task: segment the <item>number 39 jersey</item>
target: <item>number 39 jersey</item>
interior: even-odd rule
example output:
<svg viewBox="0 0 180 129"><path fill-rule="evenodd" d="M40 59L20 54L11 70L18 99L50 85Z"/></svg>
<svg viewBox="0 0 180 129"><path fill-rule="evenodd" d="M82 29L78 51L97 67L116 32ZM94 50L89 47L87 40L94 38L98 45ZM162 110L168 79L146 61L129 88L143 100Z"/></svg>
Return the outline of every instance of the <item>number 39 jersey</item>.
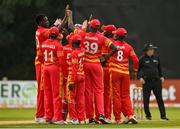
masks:
<svg viewBox="0 0 180 129"><path fill-rule="evenodd" d="M61 45L58 40L55 40L50 39L46 40L46 41L42 43L41 48L41 54L44 58L43 57L44 61L43 59L44 65L58 64L56 65L58 65L62 63L63 57L63 49Z"/></svg>
<svg viewBox="0 0 180 129"><path fill-rule="evenodd" d="M86 36L85 34L83 44L85 48L85 62L89 62L100 63L99 56L101 56L102 47L104 46L109 47L110 47L110 46L112 43L112 41L107 38L100 33L96 32L98 33L96 33L88 32L90 33L86 33Z"/></svg>
<svg viewBox="0 0 180 129"><path fill-rule="evenodd" d="M119 41L115 41L114 44L116 45L118 49L117 53L114 54L110 59L110 64L109 62L110 70L110 71L114 71L125 74L129 74L129 58L133 61L134 67L134 71L137 71L138 67L138 58L134 51L134 50L130 45L123 41L124 42Z"/></svg>

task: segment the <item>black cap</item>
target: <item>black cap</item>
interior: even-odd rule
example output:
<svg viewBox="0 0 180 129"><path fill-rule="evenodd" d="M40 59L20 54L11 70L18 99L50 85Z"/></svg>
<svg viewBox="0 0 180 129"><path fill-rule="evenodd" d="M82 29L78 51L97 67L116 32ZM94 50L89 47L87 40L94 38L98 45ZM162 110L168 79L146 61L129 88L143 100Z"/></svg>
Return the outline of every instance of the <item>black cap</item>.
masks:
<svg viewBox="0 0 180 129"><path fill-rule="evenodd" d="M157 47L150 43L151 44L145 44L143 50L143 51L147 52L146 51L151 48L152 49L156 49Z"/></svg>

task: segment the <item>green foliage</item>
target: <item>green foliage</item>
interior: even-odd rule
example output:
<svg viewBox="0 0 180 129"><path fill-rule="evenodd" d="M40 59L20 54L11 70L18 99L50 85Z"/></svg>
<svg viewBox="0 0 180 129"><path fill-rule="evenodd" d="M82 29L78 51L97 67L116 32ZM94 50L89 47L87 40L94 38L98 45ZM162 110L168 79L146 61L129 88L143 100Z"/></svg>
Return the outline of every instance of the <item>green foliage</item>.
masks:
<svg viewBox="0 0 180 129"><path fill-rule="evenodd" d="M36 29L35 17L38 13L42 13L46 14L49 18L51 23L58 17L63 17L64 13L64 9L67 3L66 1L62 0L8 0L0 0L0 53L0 57L1 61L0 66L0 79L5 76L6 76L10 79L19 80L30 80L35 79L34 65L35 51L35 45L34 36Z"/></svg>

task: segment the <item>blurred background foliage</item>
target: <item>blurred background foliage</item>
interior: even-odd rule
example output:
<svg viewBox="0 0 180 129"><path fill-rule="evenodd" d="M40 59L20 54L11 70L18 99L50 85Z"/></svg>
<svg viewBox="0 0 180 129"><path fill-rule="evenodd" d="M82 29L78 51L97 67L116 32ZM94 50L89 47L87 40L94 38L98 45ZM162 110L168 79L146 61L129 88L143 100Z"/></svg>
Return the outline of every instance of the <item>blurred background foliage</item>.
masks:
<svg viewBox="0 0 180 129"><path fill-rule="evenodd" d="M135 50L139 56L142 54L142 48L145 43L151 42L159 47L158 52L160 56L162 63L164 72L166 77L173 78L180 78L180 62L179 58L180 52L180 35L179 37L180 19L179 15L180 9L180 0L157 0L155 1L149 0L83 0L0 0L0 60L1 58L0 67L0 78L5 76L12 80L30 80L35 79L34 63L35 51L35 46L34 35L36 28L35 17L38 13L42 13L46 14L49 18L51 25L58 17L62 18L64 15L64 8L69 3L73 11L75 23L82 23L83 20L88 18L91 13L93 14L95 18L99 18L103 24L114 24L119 27L125 27L128 31L128 40Z"/></svg>

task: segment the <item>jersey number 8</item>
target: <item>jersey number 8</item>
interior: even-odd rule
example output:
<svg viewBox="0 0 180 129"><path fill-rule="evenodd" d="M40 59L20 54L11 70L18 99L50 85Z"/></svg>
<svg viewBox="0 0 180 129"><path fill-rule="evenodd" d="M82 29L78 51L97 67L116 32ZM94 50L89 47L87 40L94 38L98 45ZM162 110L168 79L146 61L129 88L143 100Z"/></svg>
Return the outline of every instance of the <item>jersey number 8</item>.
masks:
<svg viewBox="0 0 180 129"><path fill-rule="evenodd" d="M123 51L121 50L120 49L117 53L117 59L118 61L122 61L123 59Z"/></svg>

